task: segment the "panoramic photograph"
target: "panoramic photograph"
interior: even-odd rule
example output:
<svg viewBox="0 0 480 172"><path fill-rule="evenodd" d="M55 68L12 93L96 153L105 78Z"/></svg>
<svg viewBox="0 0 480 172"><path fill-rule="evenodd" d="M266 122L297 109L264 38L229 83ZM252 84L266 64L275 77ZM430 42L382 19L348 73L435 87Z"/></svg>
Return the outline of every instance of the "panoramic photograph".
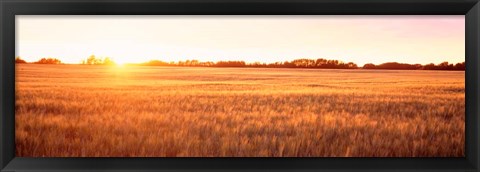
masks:
<svg viewBox="0 0 480 172"><path fill-rule="evenodd" d="M219 16L147 15L143 16L115 15L16 15L16 50L15 59L15 149L17 157L465 157L465 15L394 15L244 16Z"/></svg>

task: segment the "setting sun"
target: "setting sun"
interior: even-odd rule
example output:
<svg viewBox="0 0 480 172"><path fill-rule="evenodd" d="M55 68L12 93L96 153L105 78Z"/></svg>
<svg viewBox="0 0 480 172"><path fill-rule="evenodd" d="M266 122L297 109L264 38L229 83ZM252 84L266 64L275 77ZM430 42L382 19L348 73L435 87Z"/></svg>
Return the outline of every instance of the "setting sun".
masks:
<svg viewBox="0 0 480 172"><path fill-rule="evenodd" d="M116 60L114 59L115 64L118 66L123 67L127 62L128 64L128 62L120 60Z"/></svg>
<svg viewBox="0 0 480 172"><path fill-rule="evenodd" d="M117 63L115 66L119 68L122 68L126 65L123 63Z"/></svg>

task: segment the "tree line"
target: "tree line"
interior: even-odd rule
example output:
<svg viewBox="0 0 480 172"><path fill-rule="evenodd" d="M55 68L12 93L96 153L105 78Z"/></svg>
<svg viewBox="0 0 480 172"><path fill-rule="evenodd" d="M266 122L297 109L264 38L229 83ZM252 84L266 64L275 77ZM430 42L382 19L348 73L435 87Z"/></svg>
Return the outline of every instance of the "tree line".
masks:
<svg viewBox="0 0 480 172"><path fill-rule="evenodd" d="M41 59L35 62L32 63L34 64L62 64L60 60L55 58L41 58ZM27 63L27 62L19 57L16 57L15 59L15 63Z"/></svg>
<svg viewBox="0 0 480 172"><path fill-rule="evenodd" d="M255 62L253 63L247 63L243 61L226 61L210 62L212 61L203 62L196 60L190 60L175 62L171 62L169 63L158 60L152 60L148 62L140 64L138 65L155 66L180 66L203 67L247 67L270 68L315 68L338 69L356 69L358 68L356 64L351 62L345 63L337 60L317 59L315 60L303 58L304 59L296 59L291 61L268 63Z"/></svg>
<svg viewBox="0 0 480 172"><path fill-rule="evenodd" d="M81 64L86 65L114 65L116 64L112 59L108 57L102 58L94 57L96 56L92 55L87 58L88 59L82 60Z"/></svg>
<svg viewBox="0 0 480 172"><path fill-rule="evenodd" d="M347 63L337 60L332 60L320 58L318 59L312 59L303 58L290 61L267 63L256 62L252 63L247 63L243 61L222 61L214 62L208 61L204 62L196 60L190 60L174 62L167 62L159 60L153 60L143 63L129 65L152 66L177 66L200 67L240 67L263 68L308 68L331 69L382 69L405 70L465 70L465 62L453 64L446 62L441 63L436 65L432 63L424 65L418 64L412 64L393 62L384 63L377 65L370 63L366 64L362 67L360 67L356 64L352 62L347 62ZM115 65L115 63L110 57L101 58L91 55L80 63L84 65ZM36 64L62 64L61 60L54 58L43 58L33 63ZM19 57L16 57L15 62L18 63L28 63Z"/></svg>
<svg viewBox="0 0 480 172"><path fill-rule="evenodd" d="M364 65L362 69L385 69L406 70L465 70L465 62L453 64L447 63L449 62L444 62L437 65L436 65L432 63L426 65L416 64L409 64L393 62L388 62L390 63L384 63L379 65L375 65L370 63Z"/></svg>
<svg viewBox="0 0 480 172"><path fill-rule="evenodd" d="M94 57L96 56L92 55L87 58L83 60L82 60L81 64L88 65L114 65L116 64L112 59L108 57L102 58ZM63 64L60 59L54 58L49 57L47 58L42 58L39 60L31 63L36 64ZM15 63L29 63L19 57L16 57L15 59Z"/></svg>
<svg viewBox="0 0 480 172"><path fill-rule="evenodd" d="M151 60L151 61L134 65L153 66L179 66L202 67L242 67L265 68L309 68L332 69L381 69L404 70L465 70L465 62L453 64L446 62L441 63L437 65L431 63L426 65L416 64L410 64L394 62L383 63L379 65L377 65L370 63L366 64L362 67L360 67L356 64L352 62L345 63L341 61L337 60L329 60L321 58L316 60L303 58L301 59L296 59L291 61L268 63L263 63L257 62L251 63L247 63L243 61L226 61L210 62L212 61L203 62L196 60L190 60L174 62L166 62L158 60Z"/></svg>

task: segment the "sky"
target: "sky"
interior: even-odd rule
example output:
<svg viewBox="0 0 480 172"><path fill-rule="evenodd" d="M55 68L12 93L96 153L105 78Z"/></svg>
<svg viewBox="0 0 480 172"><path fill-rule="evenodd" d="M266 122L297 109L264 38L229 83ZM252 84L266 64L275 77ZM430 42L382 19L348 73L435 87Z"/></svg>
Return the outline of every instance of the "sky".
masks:
<svg viewBox="0 0 480 172"><path fill-rule="evenodd" d="M416 64L439 63L446 61L452 63L465 62L465 15L455 15L417 16L413 15L387 16L350 16L346 15L340 16L325 15L311 16L164 16L87 16L77 15L73 16L47 15L16 15L16 55L30 63L44 57L58 58L65 63L78 63L92 55L99 57L109 57L118 63L137 63L151 60L174 61L195 59L201 61L240 60L247 62L266 62L289 61L300 58L316 59L320 58L340 60L344 62L353 62L359 65L367 63L381 64L387 62L395 62Z"/></svg>

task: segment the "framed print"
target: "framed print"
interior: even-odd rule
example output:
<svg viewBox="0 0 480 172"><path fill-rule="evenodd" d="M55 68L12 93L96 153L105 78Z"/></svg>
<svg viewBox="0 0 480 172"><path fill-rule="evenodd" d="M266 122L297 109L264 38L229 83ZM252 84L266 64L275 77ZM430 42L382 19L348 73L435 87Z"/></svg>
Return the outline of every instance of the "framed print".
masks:
<svg viewBox="0 0 480 172"><path fill-rule="evenodd" d="M477 0L465 1L442 0L434 1L348 1L230 1L85 1L81 0L55 1L3 0L1 4L1 83L1 171L203 171L207 170L228 171L352 171L361 170L406 171L478 171L479 160L478 78L479 6Z"/></svg>

